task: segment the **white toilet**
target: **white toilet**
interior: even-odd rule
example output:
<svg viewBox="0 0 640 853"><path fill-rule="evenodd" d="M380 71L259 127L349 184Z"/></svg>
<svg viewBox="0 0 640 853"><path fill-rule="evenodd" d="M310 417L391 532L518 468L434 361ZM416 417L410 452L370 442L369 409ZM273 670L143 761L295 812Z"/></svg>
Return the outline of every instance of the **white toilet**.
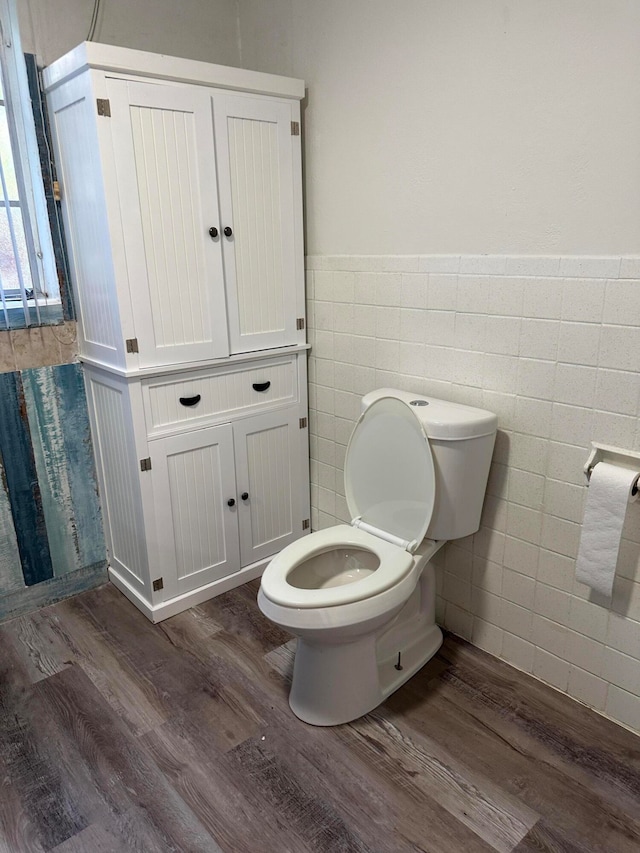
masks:
<svg viewBox="0 0 640 853"><path fill-rule="evenodd" d="M353 720L376 707L430 659L442 643L442 634L435 622L435 573L431 559L447 540L468 536L478 530L498 420L491 412L386 388L366 394L346 452L344 479L347 504L353 521L314 533L287 546L269 563L263 575L257 602L264 615L298 637L289 706L300 719L315 725L335 725Z"/></svg>

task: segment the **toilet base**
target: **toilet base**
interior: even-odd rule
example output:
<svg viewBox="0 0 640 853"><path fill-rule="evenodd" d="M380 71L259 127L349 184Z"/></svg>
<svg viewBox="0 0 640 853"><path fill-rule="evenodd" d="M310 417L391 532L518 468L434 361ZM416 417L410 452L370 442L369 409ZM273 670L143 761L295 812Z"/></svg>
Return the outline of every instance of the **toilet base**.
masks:
<svg viewBox="0 0 640 853"><path fill-rule="evenodd" d="M433 623L427 632L415 637L411 643L400 645L395 653L379 660L379 638L370 635L349 643L337 645L312 644L298 637L289 703L294 714L305 722L318 726L331 726L349 722L362 716L375 708L410 678L435 655L443 640L442 631ZM399 651L401 669L396 669Z"/></svg>
<svg viewBox="0 0 640 853"><path fill-rule="evenodd" d="M419 582L401 610L385 625L377 630L340 643L320 643L303 636L298 638L289 703L294 713L305 722L319 726L337 725L356 719L372 710L416 673L437 652L443 641L442 631L435 623L435 571L432 563L428 561L423 568Z"/></svg>
<svg viewBox="0 0 640 853"><path fill-rule="evenodd" d="M369 635L352 642L338 645L312 644L298 637L289 703L294 714L305 722L318 726L330 726L350 721L368 712L382 701L375 650L375 636Z"/></svg>

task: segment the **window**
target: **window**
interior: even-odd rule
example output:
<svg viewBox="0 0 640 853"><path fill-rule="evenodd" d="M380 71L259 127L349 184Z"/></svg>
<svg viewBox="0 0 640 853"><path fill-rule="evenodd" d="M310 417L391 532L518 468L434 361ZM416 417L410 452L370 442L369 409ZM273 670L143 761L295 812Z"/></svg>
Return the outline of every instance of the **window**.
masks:
<svg viewBox="0 0 640 853"><path fill-rule="evenodd" d="M21 49L15 0L0 0L1 47L0 54L0 328L14 328L62 322L63 314L47 204L45 197L34 117L24 56Z"/></svg>

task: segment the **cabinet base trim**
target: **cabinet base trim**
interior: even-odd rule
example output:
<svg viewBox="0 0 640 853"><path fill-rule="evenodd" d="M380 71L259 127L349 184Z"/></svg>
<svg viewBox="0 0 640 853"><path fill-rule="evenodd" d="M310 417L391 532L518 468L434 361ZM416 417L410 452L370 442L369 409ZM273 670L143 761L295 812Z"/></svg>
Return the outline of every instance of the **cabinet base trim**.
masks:
<svg viewBox="0 0 640 853"><path fill-rule="evenodd" d="M222 578L204 586L155 605L149 603L123 578L110 566L108 572L110 581L153 623L157 623L205 601L261 576L266 566L273 557L265 559L254 563L229 576Z"/></svg>

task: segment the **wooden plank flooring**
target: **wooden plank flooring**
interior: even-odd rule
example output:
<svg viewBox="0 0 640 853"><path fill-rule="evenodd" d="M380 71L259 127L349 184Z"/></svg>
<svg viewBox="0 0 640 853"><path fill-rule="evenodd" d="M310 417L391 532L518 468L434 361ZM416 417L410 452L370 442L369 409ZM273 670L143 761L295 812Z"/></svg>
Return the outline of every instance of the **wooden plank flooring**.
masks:
<svg viewBox="0 0 640 853"><path fill-rule="evenodd" d="M640 739L560 694L451 636L437 656L379 709L354 723L329 729L309 727L292 716L286 701L295 641L261 616L255 603L257 584L252 583L154 626L109 584L0 627L0 851L54 851L58 853L113 853L117 851L202 851L230 853L417 853L476 853L488 852L622 853L640 850Z"/></svg>

